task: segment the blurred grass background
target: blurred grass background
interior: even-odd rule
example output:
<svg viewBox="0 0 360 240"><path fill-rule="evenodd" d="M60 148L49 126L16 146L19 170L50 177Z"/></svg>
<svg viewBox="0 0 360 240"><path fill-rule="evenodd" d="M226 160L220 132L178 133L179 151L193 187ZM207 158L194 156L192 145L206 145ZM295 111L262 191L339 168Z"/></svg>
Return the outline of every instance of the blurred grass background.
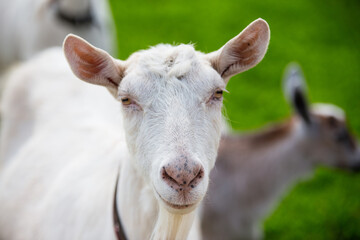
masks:
<svg viewBox="0 0 360 240"><path fill-rule="evenodd" d="M110 0L118 32L118 58L125 59L133 52L160 43L195 43L197 50L205 52L217 50L227 41L236 35L251 22L261 16L270 24L271 34L269 49L263 61L253 69L233 78L227 87L230 93L225 96L225 107L233 129L240 130L255 129L267 123L281 120L290 115L290 109L283 97L281 82L284 67L291 61L298 61L303 68L308 84L310 101L315 102L331 102L341 107L347 112L350 127L359 138L360 134L360 24L359 16L360 1L356 0L312 0L294 1L281 0L275 1L265 0L257 1L249 0L233 1L229 0L197 1L134 0L130 1ZM266 239L360 239L360 175L322 168L316 170L314 177L299 184L289 193L266 221L264 225Z"/></svg>

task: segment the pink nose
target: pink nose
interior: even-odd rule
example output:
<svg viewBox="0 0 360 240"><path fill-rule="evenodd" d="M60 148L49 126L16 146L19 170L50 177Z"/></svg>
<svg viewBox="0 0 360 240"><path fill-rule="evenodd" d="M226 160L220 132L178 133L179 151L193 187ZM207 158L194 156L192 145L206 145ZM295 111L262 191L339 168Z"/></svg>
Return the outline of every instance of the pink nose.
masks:
<svg viewBox="0 0 360 240"><path fill-rule="evenodd" d="M202 180L204 175L204 170L201 164L195 162L190 160L189 161L187 157L183 157L176 161L169 163L162 167L161 174L163 180L173 189L178 192L182 191L184 192L188 192L192 189L196 187Z"/></svg>

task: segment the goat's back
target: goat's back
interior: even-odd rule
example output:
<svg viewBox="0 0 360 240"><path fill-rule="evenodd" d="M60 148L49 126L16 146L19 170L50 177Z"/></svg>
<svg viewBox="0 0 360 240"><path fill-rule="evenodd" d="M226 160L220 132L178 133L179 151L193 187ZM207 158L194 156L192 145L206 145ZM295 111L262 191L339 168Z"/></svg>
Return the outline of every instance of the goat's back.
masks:
<svg viewBox="0 0 360 240"><path fill-rule="evenodd" d="M46 51L27 63L17 67L9 75L2 102L1 162L2 166L0 180L0 239L78 239L78 229L86 229L90 233L81 235L103 239L113 236L111 220L111 204L117 166L119 159L115 158L125 154L125 145L121 125L121 118L117 113L120 107L107 90L84 83L74 77L67 64L60 48L55 48Z"/></svg>

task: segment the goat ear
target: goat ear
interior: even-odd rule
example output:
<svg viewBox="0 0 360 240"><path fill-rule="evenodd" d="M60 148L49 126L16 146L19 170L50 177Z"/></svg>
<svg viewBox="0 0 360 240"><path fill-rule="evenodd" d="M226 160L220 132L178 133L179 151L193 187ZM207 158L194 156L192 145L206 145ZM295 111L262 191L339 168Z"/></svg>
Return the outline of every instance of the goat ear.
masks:
<svg viewBox="0 0 360 240"><path fill-rule="evenodd" d="M221 76L226 83L231 76L247 70L255 66L263 59L268 47L270 36L270 30L266 21L259 18L246 27L241 33L229 41L221 48L217 51L209 54L207 56L212 66Z"/></svg>
<svg viewBox="0 0 360 240"><path fill-rule="evenodd" d="M125 71L125 67L120 62L120 61L113 58L106 52L100 49L93 46L89 43L83 39L75 35L69 34L65 39L63 44L63 48L65 56L74 74L80 79L89 83L103 86L107 87L114 96L116 96L118 86L120 82L123 77Z"/></svg>
<svg viewBox="0 0 360 240"><path fill-rule="evenodd" d="M292 105L295 111L299 114L306 124L311 124L311 120L306 95L306 87L304 78L301 69L299 65L295 63L290 63L285 71L284 80L284 92L287 99Z"/></svg>

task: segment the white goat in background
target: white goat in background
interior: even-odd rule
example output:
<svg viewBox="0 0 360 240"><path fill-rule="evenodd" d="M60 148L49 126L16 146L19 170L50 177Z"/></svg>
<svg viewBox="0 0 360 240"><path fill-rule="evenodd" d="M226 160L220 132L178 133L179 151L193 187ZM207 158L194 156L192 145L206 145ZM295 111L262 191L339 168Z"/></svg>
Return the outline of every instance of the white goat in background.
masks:
<svg viewBox="0 0 360 240"><path fill-rule="evenodd" d="M326 104L314 104L309 111L304 90L303 78L299 68L292 65L287 72L285 79L287 95L290 102L294 108L296 113L284 123L275 125L248 135L224 135L221 140L216 165L210 176L210 182L208 194L204 202L202 214L202 224L204 239L262 239L261 225L263 220L281 198L285 191L295 184L302 177L307 176L319 165L355 170L360 170L360 148L347 129L343 111L334 105Z"/></svg>
<svg viewBox="0 0 360 240"><path fill-rule="evenodd" d="M259 18L215 53L205 54L195 51L192 45L161 45L133 54L127 61L115 60L105 52L72 35L65 40L64 49L67 60L76 76L89 83L105 86L121 104L117 103L104 89L88 84L84 84L72 75L59 49L52 49L14 70L9 79L2 103L2 117L1 150L3 166L0 177L0 238L9 240L18 239L34 240L93 239L115 239L112 219L115 184L118 179L116 204L121 221L128 239L200 239L200 233L197 207L207 191L209 172L214 165L221 133L221 118L222 92L230 77L254 66L262 59L267 49L270 33L267 23Z"/></svg>
<svg viewBox="0 0 360 240"><path fill-rule="evenodd" d="M61 46L63 40L67 34L73 33L85 38L93 44L112 53L115 48L115 30L111 14L106 0L0 0L0 72L15 62L28 59L39 51L52 46Z"/></svg>

